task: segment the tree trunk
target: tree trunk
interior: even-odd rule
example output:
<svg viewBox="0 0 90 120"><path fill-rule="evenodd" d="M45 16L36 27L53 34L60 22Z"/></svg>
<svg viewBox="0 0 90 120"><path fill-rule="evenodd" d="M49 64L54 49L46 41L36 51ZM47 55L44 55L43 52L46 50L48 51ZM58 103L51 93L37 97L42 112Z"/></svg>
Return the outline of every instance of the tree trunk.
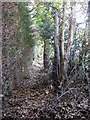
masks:
<svg viewBox="0 0 90 120"><path fill-rule="evenodd" d="M62 18L60 21L60 47L59 45L60 53L60 79L61 79L65 78L65 74L64 65L64 28L65 14L65 4L67 3L63 2L63 7L62 5L63 9L62 13L63 11L62 15L61 19Z"/></svg>
<svg viewBox="0 0 90 120"><path fill-rule="evenodd" d="M74 2L70 2L71 10L70 18L69 23L69 27L68 38L67 43L66 54L65 58L66 56L65 67L66 72L67 74L69 60L70 55L71 45L73 41L74 30L75 26L74 12L75 3Z"/></svg>
<svg viewBox="0 0 90 120"><path fill-rule="evenodd" d="M59 22L58 11L56 11L55 18L55 30L54 43L55 50L54 61L54 68L53 73L54 71L54 77L57 82L59 80L60 81L59 77L60 73L60 57L59 44Z"/></svg>
<svg viewBox="0 0 90 120"><path fill-rule="evenodd" d="M3 83L2 78L2 26L1 28L2 24L2 3L0 1L0 120L2 117L2 111L1 113L2 109L2 87Z"/></svg>
<svg viewBox="0 0 90 120"><path fill-rule="evenodd" d="M43 58L44 64L44 68L46 71L49 67L49 40L44 40L44 54Z"/></svg>
<svg viewBox="0 0 90 120"><path fill-rule="evenodd" d="M87 55L86 59L87 57L87 66L88 64L87 73L87 78L88 84L89 98L89 109L90 107L90 0L88 3L88 43L87 48L88 50Z"/></svg>

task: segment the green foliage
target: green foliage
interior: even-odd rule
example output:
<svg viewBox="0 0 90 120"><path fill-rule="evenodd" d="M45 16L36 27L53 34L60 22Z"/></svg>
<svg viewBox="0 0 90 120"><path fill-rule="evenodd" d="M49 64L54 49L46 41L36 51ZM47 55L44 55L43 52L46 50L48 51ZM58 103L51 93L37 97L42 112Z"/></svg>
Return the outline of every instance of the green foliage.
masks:
<svg viewBox="0 0 90 120"><path fill-rule="evenodd" d="M72 72L72 75L76 75L76 79L82 79L82 80L86 79L86 75L87 71L86 70L86 66L88 66L88 63L85 63L85 60L87 60L85 53L86 55L86 43L85 36L85 32L83 28L80 28L80 26L76 26L76 30L74 35L73 40L71 47L71 53L69 58L69 62L68 65L69 63L69 68L70 74L70 76ZM66 36L65 36L66 38L68 37Z"/></svg>
<svg viewBox="0 0 90 120"><path fill-rule="evenodd" d="M24 3L20 2L18 5L19 21L20 32L21 32L23 36L24 44L29 44L32 48L35 43L34 39L35 39L33 34L32 33L32 25L33 23L31 19L29 18L32 16L29 15L29 11L27 7L27 3L22 2ZM20 43L19 40L18 43Z"/></svg>
<svg viewBox="0 0 90 120"><path fill-rule="evenodd" d="M38 8L36 21L39 31L41 37L46 40L47 39L51 39L52 35L53 37L54 27L54 23L53 19L51 15L51 11L49 6L48 5L44 6L43 5L43 9L42 6L39 10Z"/></svg>

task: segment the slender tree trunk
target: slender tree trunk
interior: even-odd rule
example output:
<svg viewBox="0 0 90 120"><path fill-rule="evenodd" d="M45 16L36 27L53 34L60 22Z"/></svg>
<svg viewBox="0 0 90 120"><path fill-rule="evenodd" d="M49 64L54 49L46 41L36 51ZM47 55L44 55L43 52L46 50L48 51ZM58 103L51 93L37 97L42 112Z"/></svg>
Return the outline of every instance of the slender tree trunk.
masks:
<svg viewBox="0 0 90 120"><path fill-rule="evenodd" d="M70 18L69 23L69 29L68 38L66 51L66 55L65 68L67 74L69 60L70 55L71 45L73 41L74 30L75 26L74 12L75 3L74 2L70 2L71 10Z"/></svg>
<svg viewBox="0 0 90 120"><path fill-rule="evenodd" d="M46 71L49 67L49 40L44 40L44 54L43 58L44 64L44 68Z"/></svg>
<svg viewBox="0 0 90 120"><path fill-rule="evenodd" d="M54 71L56 81L57 80L61 80L59 79L60 71L60 56L59 43L59 22L58 11L56 11L55 18L55 31L54 44L55 50L54 63Z"/></svg>
<svg viewBox="0 0 90 120"><path fill-rule="evenodd" d="M63 9L62 13L63 11L62 15L61 19L62 18L60 21L60 47L59 45L60 53L60 79L61 79L65 78L65 74L64 65L64 28L65 14L65 4L67 3L63 2L63 7L62 5Z"/></svg>

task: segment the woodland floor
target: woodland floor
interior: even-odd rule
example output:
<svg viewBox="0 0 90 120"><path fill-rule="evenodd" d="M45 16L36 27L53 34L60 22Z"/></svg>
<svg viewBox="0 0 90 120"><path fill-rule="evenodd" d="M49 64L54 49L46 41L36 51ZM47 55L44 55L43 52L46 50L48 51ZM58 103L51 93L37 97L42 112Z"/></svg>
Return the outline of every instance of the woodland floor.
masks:
<svg viewBox="0 0 90 120"><path fill-rule="evenodd" d="M52 81L47 75L45 72L38 69L37 70L33 69L32 70L29 78L25 78L25 82L22 83L21 87L16 90L14 90L12 95L9 99L9 102L5 104L8 106L5 108L4 109L4 118L1 120L90 120L90 112L88 109L88 101L86 93L81 91L80 86L78 86L77 90L74 91L69 94L67 95L69 96L60 97L60 99L59 100L59 95L55 93L51 85L48 81Z"/></svg>

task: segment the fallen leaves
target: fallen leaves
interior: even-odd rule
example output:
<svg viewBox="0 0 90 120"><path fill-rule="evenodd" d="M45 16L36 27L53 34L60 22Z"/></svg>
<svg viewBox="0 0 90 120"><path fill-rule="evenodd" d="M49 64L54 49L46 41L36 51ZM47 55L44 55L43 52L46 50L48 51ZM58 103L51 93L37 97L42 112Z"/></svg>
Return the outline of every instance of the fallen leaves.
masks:
<svg viewBox="0 0 90 120"><path fill-rule="evenodd" d="M44 74L39 73L35 73L31 75L35 76L31 78L26 80L26 82L22 83L22 87L18 88L18 89L13 91L13 94L10 100L9 101L9 107L4 109L5 113L6 116L10 116L9 115L15 118L23 118L21 119L27 118L31 120L32 119L40 120L47 119L53 120L58 119L72 119L77 118L79 119L80 117L86 120L88 112L85 113L86 110L88 110L88 102L86 94L82 93L79 87L78 92L77 94L77 90L71 93L70 93L69 97L66 97L66 98L61 100L61 98L56 96L56 95L51 88L51 84L47 84L47 86L42 84L42 79L40 78L44 78L42 76L46 74L42 73ZM37 89L33 89L33 85L35 87L37 87ZM29 85L28 83L30 83L30 87ZM32 80L30 79L32 78ZM36 81L35 79L36 77ZM55 102L54 100L55 98Z"/></svg>

